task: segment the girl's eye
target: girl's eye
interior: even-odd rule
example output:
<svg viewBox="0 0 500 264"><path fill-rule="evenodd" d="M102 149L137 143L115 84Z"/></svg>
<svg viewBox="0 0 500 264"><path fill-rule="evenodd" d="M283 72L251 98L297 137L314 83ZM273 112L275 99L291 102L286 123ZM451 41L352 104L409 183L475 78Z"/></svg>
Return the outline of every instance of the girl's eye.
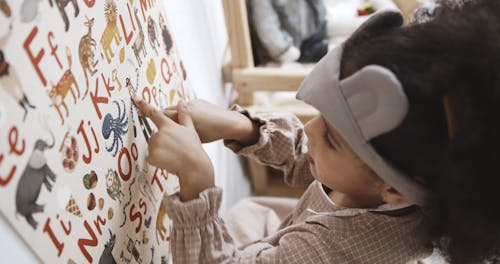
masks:
<svg viewBox="0 0 500 264"><path fill-rule="evenodd" d="M330 139L330 137L328 131L329 130L325 130L324 134L323 136L326 143L328 147L334 150L337 150L337 146L334 145Z"/></svg>

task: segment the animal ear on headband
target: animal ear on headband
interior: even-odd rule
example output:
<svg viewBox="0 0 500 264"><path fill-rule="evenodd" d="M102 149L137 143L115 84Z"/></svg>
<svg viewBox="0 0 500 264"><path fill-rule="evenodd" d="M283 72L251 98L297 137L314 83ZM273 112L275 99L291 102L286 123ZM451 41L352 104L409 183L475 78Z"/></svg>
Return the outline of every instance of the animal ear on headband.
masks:
<svg viewBox="0 0 500 264"><path fill-rule="evenodd" d="M375 137L388 132L394 129L402 122L408 111L409 105L408 100L404 92L401 84L393 72L386 68L376 65L369 65L340 82L340 87L350 109L364 137L367 141Z"/></svg>
<svg viewBox="0 0 500 264"><path fill-rule="evenodd" d="M361 41L371 36L376 35L394 28L402 26L404 22L403 16L399 10L394 10L390 9L385 11L381 11L372 15L373 16L363 23L352 35L349 41L355 41L359 40Z"/></svg>

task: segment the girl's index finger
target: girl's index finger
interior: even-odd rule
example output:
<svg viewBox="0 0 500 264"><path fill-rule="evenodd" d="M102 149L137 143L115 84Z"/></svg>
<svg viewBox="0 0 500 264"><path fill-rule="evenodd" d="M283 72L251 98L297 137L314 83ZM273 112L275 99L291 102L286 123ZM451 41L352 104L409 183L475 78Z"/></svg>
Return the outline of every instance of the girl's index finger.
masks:
<svg viewBox="0 0 500 264"><path fill-rule="evenodd" d="M136 99L135 102L137 105L140 111L145 117L149 117L156 126L158 128L166 126L169 126L175 122L171 120L166 116L165 116L163 112L157 109L151 105L147 103L141 99Z"/></svg>

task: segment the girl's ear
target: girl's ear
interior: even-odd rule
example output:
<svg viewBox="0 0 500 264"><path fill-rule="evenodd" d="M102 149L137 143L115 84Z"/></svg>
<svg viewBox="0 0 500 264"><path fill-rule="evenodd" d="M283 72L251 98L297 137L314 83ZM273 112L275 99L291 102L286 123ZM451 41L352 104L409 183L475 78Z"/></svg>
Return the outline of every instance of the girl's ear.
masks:
<svg viewBox="0 0 500 264"><path fill-rule="evenodd" d="M370 38L381 33L389 30L393 28L399 27L403 25L404 21L403 15L397 10L389 10L376 13L359 27L352 35L349 41L356 43Z"/></svg>
<svg viewBox="0 0 500 264"><path fill-rule="evenodd" d="M381 190L382 200L388 204L396 205L401 204L406 204L410 203L410 201L395 189L391 186L384 182Z"/></svg>

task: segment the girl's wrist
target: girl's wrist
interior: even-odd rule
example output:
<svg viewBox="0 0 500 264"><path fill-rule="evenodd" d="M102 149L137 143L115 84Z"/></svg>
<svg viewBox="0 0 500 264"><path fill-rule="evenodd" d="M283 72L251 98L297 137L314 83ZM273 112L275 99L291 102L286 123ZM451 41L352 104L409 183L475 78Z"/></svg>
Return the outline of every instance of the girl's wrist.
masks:
<svg viewBox="0 0 500 264"><path fill-rule="evenodd" d="M243 145L250 145L254 144L258 141L259 135L259 128L260 126L258 122L252 120L246 116L238 112L232 112L238 116L237 121L233 126L233 129L230 129L231 133L226 139L234 140L238 142Z"/></svg>
<svg viewBox="0 0 500 264"><path fill-rule="evenodd" d="M192 164L187 171L181 172L179 176L180 196L181 201L186 201L198 198L200 192L204 191L204 190L215 186L214 181L214 170L212 165L207 155L206 160L208 162L200 162L204 164L200 166L196 165L199 161Z"/></svg>

